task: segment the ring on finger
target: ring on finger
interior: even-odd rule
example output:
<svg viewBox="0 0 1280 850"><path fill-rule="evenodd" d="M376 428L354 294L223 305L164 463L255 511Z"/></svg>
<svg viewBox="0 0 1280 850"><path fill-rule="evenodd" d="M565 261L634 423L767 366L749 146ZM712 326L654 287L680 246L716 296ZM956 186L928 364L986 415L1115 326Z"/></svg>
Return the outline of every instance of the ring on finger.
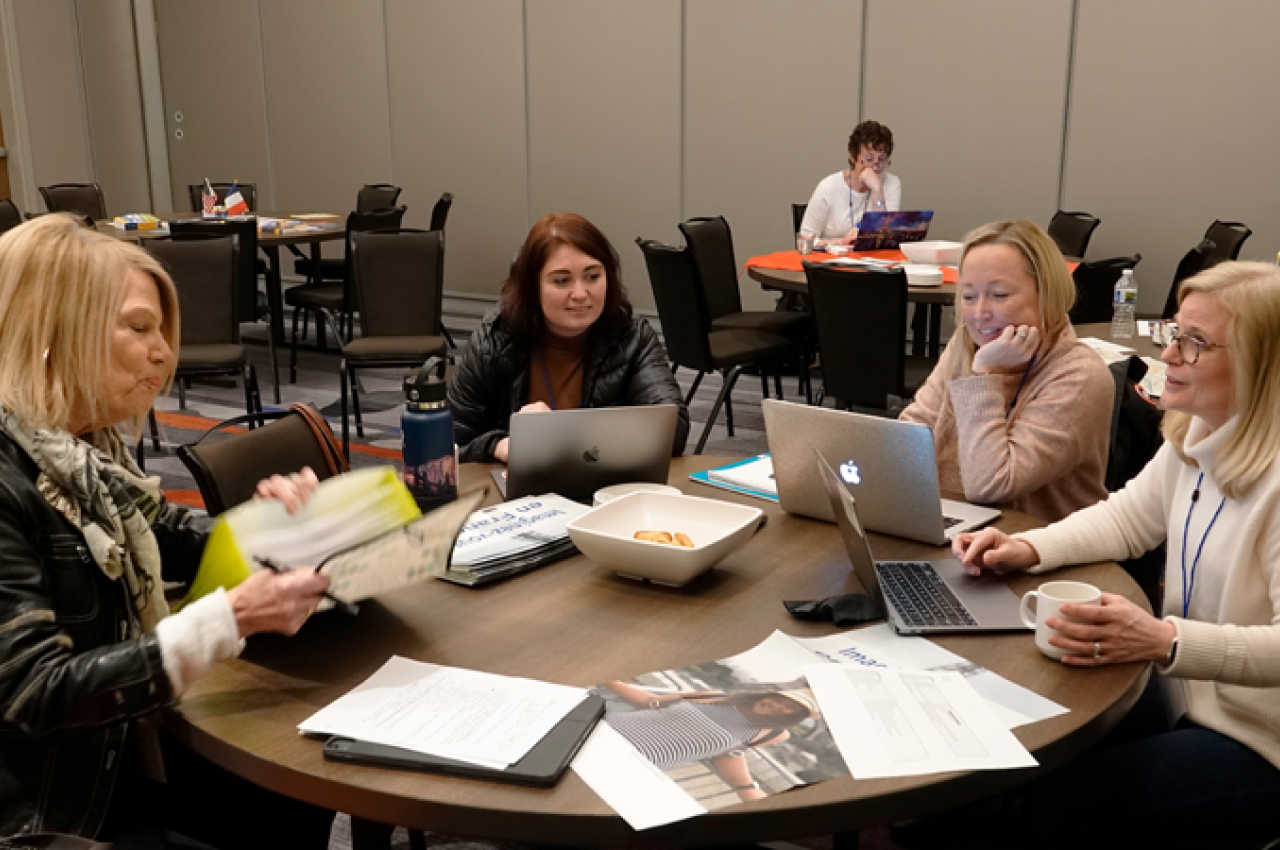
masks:
<svg viewBox="0 0 1280 850"><path fill-rule="evenodd" d="M1094 659L1099 659L1101 656L1101 645L1099 641L1095 641L1093 645L1093 655Z"/></svg>

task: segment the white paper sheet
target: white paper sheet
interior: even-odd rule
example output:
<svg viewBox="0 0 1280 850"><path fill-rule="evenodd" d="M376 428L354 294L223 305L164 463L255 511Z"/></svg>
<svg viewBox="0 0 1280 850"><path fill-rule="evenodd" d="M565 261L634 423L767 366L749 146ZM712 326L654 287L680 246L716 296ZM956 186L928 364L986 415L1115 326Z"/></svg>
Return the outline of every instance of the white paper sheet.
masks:
<svg viewBox="0 0 1280 850"><path fill-rule="evenodd" d="M681 789L679 785L646 758L607 723L601 722L595 728L571 764L572 769L610 806L634 829L638 831L682 820L706 813L706 809Z"/></svg>
<svg viewBox="0 0 1280 850"><path fill-rule="evenodd" d="M1080 341L1092 349L1108 364L1124 358L1135 353L1134 349L1101 339L1090 337L1081 337Z"/></svg>
<svg viewBox="0 0 1280 850"><path fill-rule="evenodd" d="M519 760L587 695L584 689L422 663L394 656L377 673L353 691L301 723L298 729L305 733L338 735L503 769Z"/></svg>
<svg viewBox="0 0 1280 850"><path fill-rule="evenodd" d="M910 776L961 770L1002 769L1036 766L1037 762L958 672L925 671L849 665L818 664L806 666L805 673L849 768L856 779Z"/></svg>

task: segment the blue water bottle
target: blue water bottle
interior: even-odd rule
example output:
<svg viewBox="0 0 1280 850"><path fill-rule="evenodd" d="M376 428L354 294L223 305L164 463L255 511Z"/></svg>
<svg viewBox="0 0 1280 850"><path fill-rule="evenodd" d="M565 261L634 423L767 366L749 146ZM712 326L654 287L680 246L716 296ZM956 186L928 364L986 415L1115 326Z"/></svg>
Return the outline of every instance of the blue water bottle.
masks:
<svg viewBox="0 0 1280 850"><path fill-rule="evenodd" d="M456 499L457 493L457 467L452 416L446 404L445 360L433 356L420 369L405 376L403 386L406 396L406 405L401 422L403 434L403 477L406 485L424 513Z"/></svg>

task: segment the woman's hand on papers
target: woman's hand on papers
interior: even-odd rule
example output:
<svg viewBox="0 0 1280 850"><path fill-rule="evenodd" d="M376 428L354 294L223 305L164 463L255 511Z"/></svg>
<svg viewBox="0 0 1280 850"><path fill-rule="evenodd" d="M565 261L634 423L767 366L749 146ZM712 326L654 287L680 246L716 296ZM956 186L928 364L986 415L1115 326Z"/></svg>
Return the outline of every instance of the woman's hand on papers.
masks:
<svg viewBox="0 0 1280 850"><path fill-rule="evenodd" d="M276 498L283 502L288 513L292 514L306 505L319 486L319 481L312 468L304 467L301 471L288 476L274 475L258 483L256 494L258 498Z"/></svg>
<svg viewBox="0 0 1280 850"><path fill-rule="evenodd" d="M242 638L260 632L276 632L291 635L297 632L310 614L319 606L322 594L330 585L329 577L310 568L301 568L278 573L267 570L256 571L227 593Z"/></svg>
<svg viewBox="0 0 1280 850"><path fill-rule="evenodd" d="M957 534L952 543L953 553L962 563L967 574L978 576L984 568L997 573L1026 569L1039 563L1039 556L1033 546L1021 539L1013 538L995 528L984 528L977 532Z"/></svg>

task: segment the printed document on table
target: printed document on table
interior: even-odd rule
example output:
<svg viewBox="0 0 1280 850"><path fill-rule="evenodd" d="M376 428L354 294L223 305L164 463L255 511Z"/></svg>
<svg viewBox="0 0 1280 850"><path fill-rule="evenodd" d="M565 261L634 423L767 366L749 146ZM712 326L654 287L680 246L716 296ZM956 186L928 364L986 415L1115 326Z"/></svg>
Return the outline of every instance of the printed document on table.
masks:
<svg viewBox="0 0 1280 850"><path fill-rule="evenodd" d="M501 769L520 760L587 695L584 689L423 663L393 656L378 672L348 694L301 723L298 730L311 734L338 735Z"/></svg>
<svg viewBox="0 0 1280 850"><path fill-rule="evenodd" d="M806 665L805 673L845 761L855 779L867 779L910 776L952 771L1002 769L1036 766L1037 762L958 672L940 672L828 664Z"/></svg>

